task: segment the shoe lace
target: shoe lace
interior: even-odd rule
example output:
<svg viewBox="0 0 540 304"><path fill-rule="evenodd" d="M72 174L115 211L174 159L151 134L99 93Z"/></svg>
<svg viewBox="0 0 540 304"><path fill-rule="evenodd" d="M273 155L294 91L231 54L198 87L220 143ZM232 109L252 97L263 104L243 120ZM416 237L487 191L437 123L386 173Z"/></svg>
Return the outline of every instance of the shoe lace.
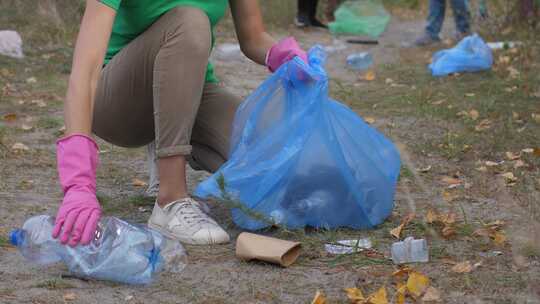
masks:
<svg viewBox="0 0 540 304"><path fill-rule="evenodd" d="M212 224L212 223L208 216L202 211L197 203L190 200L186 200L178 203L174 214L180 217L187 223L190 224L206 224L204 223Z"/></svg>

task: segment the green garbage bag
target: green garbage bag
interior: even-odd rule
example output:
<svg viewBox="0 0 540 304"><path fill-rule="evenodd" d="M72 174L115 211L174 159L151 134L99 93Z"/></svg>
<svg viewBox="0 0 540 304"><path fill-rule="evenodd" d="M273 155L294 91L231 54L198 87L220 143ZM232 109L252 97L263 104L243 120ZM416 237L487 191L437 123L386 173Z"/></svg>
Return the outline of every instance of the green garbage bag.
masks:
<svg viewBox="0 0 540 304"><path fill-rule="evenodd" d="M370 36L375 38L381 35L385 30L387 25L390 20L390 16L384 7L380 0L349 0L342 3L336 11L335 14L335 21L329 24L330 31L334 34L341 34L364 35Z"/></svg>

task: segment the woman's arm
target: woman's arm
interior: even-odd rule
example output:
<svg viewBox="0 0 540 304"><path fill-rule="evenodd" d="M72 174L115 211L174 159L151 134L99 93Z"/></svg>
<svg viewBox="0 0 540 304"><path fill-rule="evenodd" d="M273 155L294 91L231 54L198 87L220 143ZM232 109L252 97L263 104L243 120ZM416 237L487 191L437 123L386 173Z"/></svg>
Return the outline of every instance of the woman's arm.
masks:
<svg viewBox="0 0 540 304"><path fill-rule="evenodd" d="M87 0L85 12L82 21L75 48L71 74L69 78L69 82L66 99L64 106L64 117L67 134L80 133L90 135L92 127L93 102L98 81L108 43L111 33L116 12L112 9L96 0Z"/></svg>
<svg viewBox="0 0 540 304"><path fill-rule="evenodd" d="M266 55L270 49L276 42L265 30L259 5L258 0L229 0L236 31L242 52L250 59L259 64L265 65L265 61Z"/></svg>

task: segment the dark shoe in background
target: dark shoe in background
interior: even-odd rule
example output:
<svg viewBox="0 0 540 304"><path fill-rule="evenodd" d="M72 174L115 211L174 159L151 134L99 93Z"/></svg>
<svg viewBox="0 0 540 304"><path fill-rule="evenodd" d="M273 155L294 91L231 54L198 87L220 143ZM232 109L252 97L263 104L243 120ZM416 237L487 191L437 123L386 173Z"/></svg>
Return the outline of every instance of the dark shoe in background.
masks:
<svg viewBox="0 0 540 304"><path fill-rule="evenodd" d="M435 38L430 35L426 33L424 35L420 37L415 41L415 45L421 47L432 45L440 42L440 38Z"/></svg>

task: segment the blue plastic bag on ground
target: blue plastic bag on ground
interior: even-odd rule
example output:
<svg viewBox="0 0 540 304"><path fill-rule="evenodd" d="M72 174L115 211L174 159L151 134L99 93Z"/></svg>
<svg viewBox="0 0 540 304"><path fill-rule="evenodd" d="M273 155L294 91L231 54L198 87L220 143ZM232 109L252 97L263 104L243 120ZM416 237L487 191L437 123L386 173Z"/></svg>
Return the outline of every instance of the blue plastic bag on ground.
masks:
<svg viewBox="0 0 540 304"><path fill-rule="evenodd" d="M463 72L474 72L491 69L493 62L492 50L489 47L476 33L474 35L466 37L461 41L452 49L442 50L437 52L433 55L432 62L429 66L433 76L445 76L452 73Z"/></svg>
<svg viewBox="0 0 540 304"><path fill-rule="evenodd" d="M283 65L243 102L236 113L233 130L230 158L215 174L197 186L195 195L204 198L212 197L221 198L232 196L241 205L231 209L234 223L245 229L254 230L276 224L291 228L298 228L306 226L328 228L338 227L369 228L380 223L389 216L393 208L393 199L400 168L399 153L391 141L366 123L350 109L328 97L328 79L323 66L326 56L321 47L316 46L308 53L309 65L297 57Z"/></svg>

